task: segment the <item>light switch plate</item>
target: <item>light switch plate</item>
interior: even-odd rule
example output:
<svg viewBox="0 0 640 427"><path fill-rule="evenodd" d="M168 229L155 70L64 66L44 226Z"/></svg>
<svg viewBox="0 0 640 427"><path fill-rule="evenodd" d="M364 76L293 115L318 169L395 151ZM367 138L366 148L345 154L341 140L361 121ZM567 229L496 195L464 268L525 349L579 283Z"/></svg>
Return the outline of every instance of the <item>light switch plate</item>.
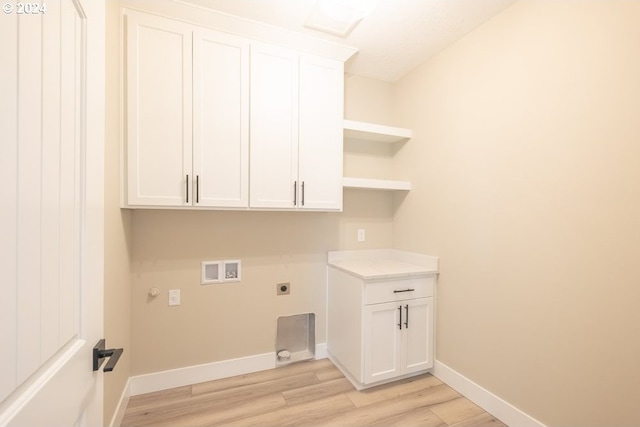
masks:
<svg viewBox="0 0 640 427"><path fill-rule="evenodd" d="M366 237L365 233L365 229L358 229L357 232L357 241L360 242L364 242Z"/></svg>
<svg viewBox="0 0 640 427"><path fill-rule="evenodd" d="M169 294L168 305L171 306L175 306L180 305L181 301L180 300L180 290L169 290Z"/></svg>

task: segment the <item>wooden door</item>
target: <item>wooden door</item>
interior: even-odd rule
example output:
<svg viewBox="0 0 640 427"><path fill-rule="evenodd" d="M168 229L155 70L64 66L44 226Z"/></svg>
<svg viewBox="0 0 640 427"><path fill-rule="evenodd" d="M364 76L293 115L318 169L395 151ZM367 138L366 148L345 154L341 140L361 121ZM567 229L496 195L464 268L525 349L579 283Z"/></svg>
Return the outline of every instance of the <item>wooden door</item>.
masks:
<svg viewBox="0 0 640 427"><path fill-rule="evenodd" d="M193 95L194 104L193 111L193 173L195 178L193 198L195 206L220 207L248 207L249 188L249 40L223 33L198 29L194 33L194 41L193 62L194 66Z"/></svg>
<svg viewBox="0 0 640 427"><path fill-rule="evenodd" d="M266 45L252 43L251 54L250 157L250 206L256 208L295 209L300 201L298 195L298 57L294 52Z"/></svg>
<svg viewBox="0 0 640 427"><path fill-rule="evenodd" d="M131 206L188 206L193 204L192 192L194 181L192 170L192 34L191 27L181 22L133 11L126 11L126 85L127 125L126 129L127 163L127 203Z"/></svg>
<svg viewBox="0 0 640 427"><path fill-rule="evenodd" d="M0 37L3 41L0 110L1 129L0 160L2 203L0 207L0 267L3 273L3 296L0 300L0 400L0 426L102 425L102 374L92 371L92 348L102 336L103 248L104 80L104 3L99 1L60 0L46 3L46 12L37 13L32 4L19 15L15 9L0 16Z"/></svg>

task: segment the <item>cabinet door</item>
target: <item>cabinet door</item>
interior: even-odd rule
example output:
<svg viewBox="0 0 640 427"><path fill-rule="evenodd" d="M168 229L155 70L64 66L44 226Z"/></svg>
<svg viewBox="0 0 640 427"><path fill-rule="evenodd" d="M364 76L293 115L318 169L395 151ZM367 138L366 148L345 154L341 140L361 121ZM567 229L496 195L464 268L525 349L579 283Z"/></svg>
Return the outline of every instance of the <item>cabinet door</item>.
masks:
<svg viewBox="0 0 640 427"><path fill-rule="evenodd" d="M395 377L401 374L400 348L402 341L402 331L399 326L401 309L404 310L404 306L397 302L366 305L363 312L364 316L363 326L364 332L364 383L367 384Z"/></svg>
<svg viewBox="0 0 640 427"><path fill-rule="evenodd" d="M193 161L194 189L193 198L195 206L222 207L248 207L248 150L249 138L248 134L249 102L249 40L223 33L198 29L194 33L193 64L194 68L193 95Z"/></svg>
<svg viewBox="0 0 640 427"><path fill-rule="evenodd" d="M344 66L342 62L314 56L302 55L300 59L299 137L299 157L300 207L304 209L331 210L342 210L343 144Z"/></svg>
<svg viewBox="0 0 640 427"><path fill-rule="evenodd" d="M251 137L250 148L250 207L267 208L293 209L299 201L294 191L298 186L297 168L298 158L298 56L293 51L260 44L251 44L251 58L250 133Z"/></svg>
<svg viewBox="0 0 640 427"><path fill-rule="evenodd" d="M402 369L402 374L406 374L421 371L433 367L433 298L421 298L402 302L403 314L403 331L404 335Z"/></svg>
<svg viewBox="0 0 640 427"><path fill-rule="evenodd" d="M127 201L129 205L181 206L191 204L191 199L187 193L192 167L192 96L192 35L189 25L176 21L131 11L125 16L127 29L126 52L127 117Z"/></svg>

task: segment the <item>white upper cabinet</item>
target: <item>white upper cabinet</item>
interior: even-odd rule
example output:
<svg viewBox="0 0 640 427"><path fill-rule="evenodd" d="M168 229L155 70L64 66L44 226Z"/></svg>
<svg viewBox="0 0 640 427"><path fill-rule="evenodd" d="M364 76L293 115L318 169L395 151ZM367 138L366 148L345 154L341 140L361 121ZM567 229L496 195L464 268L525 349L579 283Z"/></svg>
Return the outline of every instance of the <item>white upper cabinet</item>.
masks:
<svg viewBox="0 0 640 427"><path fill-rule="evenodd" d="M292 51L271 46L253 44L251 56L251 208L258 208L338 211L342 209L342 174L343 152L342 131L343 109L343 62L310 55L300 55Z"/></svg>
<svg viewBox="0 0 640 427"><path fill-rule="evenodd" d="M189 25L180 22L149 15L132 12L126 16L127 39L126 48L127 126L126 130L127 148L127 204L137 206L182 206L187 204L186 188L192 167L192 96L192 31Z"/></svg>
<svg viewBox="0 0 640 427"><path fill-rule="evenodd" d="M126 10L126 139L123 207L230 209L318 210L338 211L342 210L343 124L344 61L319 57L170 19L137 11Z"/></svg>
<svg viewBox="0 0 640 427"><path fill-rule="evenodd" d="M218 207L247 207L249 188L248 164L249 142L249 40L219 32L197 29L193 35L193 172L195 179L193 194L193 202L195 206Z"/></svg>
<svg viewBox="0 0 640 427"><path fill-rule="evenodd" d="M248 162L249 40L243 38L209 30L200 29L174 20L133 12L127 12L127 107L128 115L127 140L127 202L128 206L186 207L210 207L231 208L248 206Z"/></svg>
<svg viewBox="0 0 640 427"><path fill-rule="evenodd" d="M250 206L256 208L293 208L297 207L298 153L298 58L293 51L260 44L252 44L251 55L251 126L250 160L251 164L250 180L251 184Z"/></svg>
<svg viewBox="0 0 640 427"><path fill-rule="evenodd" d="M299 133L299 179L301 187L301 207L305 209L342 210L343 140L342 132L344 95L344 75L342 62L319 57L305 55L300 58Z"/></svg>

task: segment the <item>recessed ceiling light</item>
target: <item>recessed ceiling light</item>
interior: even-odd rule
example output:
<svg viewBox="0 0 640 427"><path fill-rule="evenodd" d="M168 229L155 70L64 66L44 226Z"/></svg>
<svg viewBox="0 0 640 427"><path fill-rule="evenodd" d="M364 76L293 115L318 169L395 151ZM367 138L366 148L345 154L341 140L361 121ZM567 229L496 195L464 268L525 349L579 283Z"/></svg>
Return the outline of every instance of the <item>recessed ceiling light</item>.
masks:
<svg viewBox="0 0 640 427"><path fill-rule="evenodd" d="M314 8L305 23L306 27L341 37L347 37L353 31L362 19L370 13L374 5L374 0L318 0Z"/></svg>

